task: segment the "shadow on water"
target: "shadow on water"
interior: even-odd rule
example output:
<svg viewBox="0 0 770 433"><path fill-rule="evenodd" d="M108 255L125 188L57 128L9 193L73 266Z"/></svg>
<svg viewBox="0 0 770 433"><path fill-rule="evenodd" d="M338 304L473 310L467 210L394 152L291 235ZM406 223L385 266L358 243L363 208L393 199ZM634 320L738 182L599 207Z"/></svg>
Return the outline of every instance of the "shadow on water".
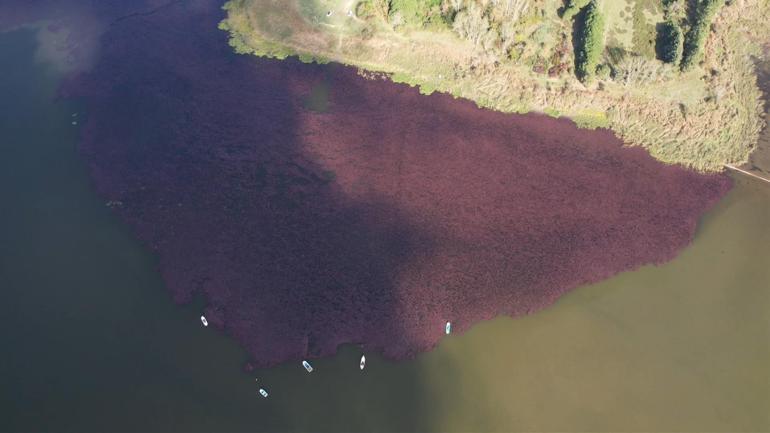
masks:
<svg viewBox="0 0 770 433"><path fill-rule="evenodd" d="M571 292L550 309L514 320L502 318L480 324L463 336L446 338L438 348L411 361L392 363L367 353L367 370L358 371L359 347L347 344L334 356L313 361L313 375L293 363L245 374L239 369L248 356L233 339L198 324L200 308L212 299L194 299L185 307L174 305L156 270L159 264L115 215L131 208L107 209L107 197L94 195L88 171L74 148L89 114L75 102L52 102L60 76L33 60L35 33L23 31L0 35L0 151L0 305L4 305L0 339L4 354L0 374L0 431L431 431L594 430L598 431L767 430L768 379L767 264L763 249L767 243L768 193L740 183L704 222L692 247L668 265L626 273L602 283ZM264 144L266 151L275 152L278 170L256 169L248 184L233 188L217 164L239 169L239 148L263 137L226 136L230 147L203 160L189 161L183 147L161 147L171 136L181 136L192 145L207 145L207 127L238 131L266 96L248 92L248 85L221 90L240 101L240 113L220 110L215 99L185 100L191 86L216 86L219 75L207 82L184 74L169 74L164 58L149 49L137 70L112 70L122 81L119 95L99 108L136 122L112 124L112 133L137 145L106 166L122 169L131 164L153 170L139 173L160 202L175 192L161 189L165 166L149 166L148 153L181 163L189 189L212 202L184 202L182 206L239 205L256 187L307 193L309 172L327 182L334 179L307 160L298 169L280 158L298 150L290 139ZM293 129L292 115L278 97L265 117L287 123L264 122L262 127ZM250 68L258 78L261 61L227 54L229 64L216 64L222 77L236 68ZM153 24L130 36L140 47L151 30L187 38L197 32ZM263 254L262 259L273 260L246 237L227 254ZM277 95L290 93L280 68L272 81ZM387 227L374 236L376 248L387 250ZM275 213L270 232L287 233L285 223ZM171 112L189 115L190 123L166 123ZM197 109L213 116L210 123L195 124ZM200 220L205 229L217 234L217 220ZM305 201L277 201L275 206L300 207ZM376 273L387 288L387 267L379 266ZM268 400L255 395L259 385L270 389ZM325 281L310 268L302 276ZM320 70L307 66L310 76L321 77ZM118 55L126 55L125 47L111 45ZM356 203L345 203L348 212L354 212ZM300 101L313 90L294 95ZM186 217L172 212L166 218Z"/></svg>
<svg viewBox="0 0 770 433"><path fill-rule="evenodd" d="M1 406L0 431L59 430L63 431L164 429L191 426L181 414L190 409L205 413L217 387L228 383L238 394L239 377L221 371L221 359L243 359L243 352L232 342L189 325L197 320L197 312L173 306L154 269L156 264L91 191L86 169L77 157L75 147L77 128L71 124L82 120L84 112L75 104L53 102L59 76L43 65L33 63L34 31L20 31L0 36L0 62L3 67L1 121L0 196L4 209L0 216L0 299L5 311L0 333L4 354L0 391ZM211 376L208 383L193 380L198 375ZM199 428L213 428L203 420Z"/></svg>
<svg viewBox="0 0 770 433"><path fill-rule="evenodd" d="M757 76L757 84L763 96L764 102L765 124L763 129L760 134L757 145L757 149L751 154L748 162L741 167L741 168L755 173L767 179L770 178L770 42L763 47L763 51L758 57L752 58Z"/></svg>
<svg viewBox="0 0 770 433"><path fill-rule="evenodd" d="M3 68L0 179L0 197L6 210L0 217L0 301L6 310L0 334L6 366L0 376L0 431L244 431L425 430L417 370L407 365L394 365L370 354L369 368L363 373L358 370L359 348L344 346L336 357L317 361L312 376L293 363L247 375L239 369L248 356L233 340L201 327L197 318L204 300L198 299L182 309L172 303L155 269L160 265L119 221L105 203L110 198L93 194L88 171L77 155L75 145L79 130L91 117L76 102L53 102L60 76L45 65L34 63L35 35L33 31L17 31L0 36L0 64ZM125 73L125 89L116 88L118 97L100 108L125 121L114 124L113 134L134 143L129 153L117 154L116 171L130 165L146 178L141 180L160 203L165 198L161 183L153 184L153 176L163 175L163 167L152 166L148 154L165 161L188 158L183 149L162 146L173 132L163 128L169 110L195 101L183 100L190 83L182 76L169 76L151 85L131 80L146 77L138 69L114 72ZM238 207L258 183L268 182L276 195L293 187L297 172L289 164L295 150L287 132L285 140L264 149L279 166L265 177L255 173L252 185L231 185L210 161L189 161L182 176L208 204ZM332 239L331 244L341 247L331 265L371 266L375 261L355 249L348 250ZM284 235L310 220L288 221L280 213L255 216L273 225L266 233ZM269 107L272 121L261 125L291 130L289 107L278 99ZM364 239L375 242L374 253L388 248L389 239L400 234L383 229ZM307 190L296 195L276 198L275 206L296 210ZM257 59L236 56L223 44L232 62L258 73ZM163 76L162 63L150 58L130 65ZM345 224L356 232L368 230L354 221L335 222L331 215L322 224ZM324 276L300 267L299 275L325 284ZM387 291L387 270L372 270ZM143 97L153 99L157 111L137 113L136 108L150 109ZM271 397L265 400L255 394L260 385L270 389ZM272 95L290 94L274 79ZM224 118L215 121L217 127L237 127ZM248 254L248 239L243 239L242 250L228 253ZM267 249L257 249L264 261L272 260ZM200 221L214 232L218 221ZM248 107L241 108L248 115L233 121L250 121ZM216 163L227 164L223 155L216 155ZM216 118L216 105L205 107ZM319 256L309 260L324 262L328 258ZM151 236L143 239L150 246L155 239ZM306 165L302 171L320 171ZM314 355L312 341L306 349ZM126 124L125 119L145 121ZM284 287L293 291L291 280ZM356 212L352 207L342 217ZM226 280L235 286L242 282Z"/></svg>

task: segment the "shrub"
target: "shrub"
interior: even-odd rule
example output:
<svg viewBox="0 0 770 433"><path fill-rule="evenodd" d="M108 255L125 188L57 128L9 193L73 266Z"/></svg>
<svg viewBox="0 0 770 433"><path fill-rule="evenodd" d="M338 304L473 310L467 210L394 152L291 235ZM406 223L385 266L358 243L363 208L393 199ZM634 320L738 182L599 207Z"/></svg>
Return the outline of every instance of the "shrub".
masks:
<svg viewBox="0 0 770 433"><path fill-rule="evenodd" d="M543 111L543 113L551 117L557 118L561 116L561 112L556 109L550 107L546 107Z"/></svg>
<svg viewBox="0 0 770 433"><path fill-rule="evenodd" d="M681 65L682 70L688 70L698 61L702 53L702 50L709 32L711 23L718 10L725 4L725 0L701 0L696 8L694 20L684 39L683 50Z"/></svg>
<svg viewBox="0 0 770 433"><path fill-rule="evenodd" d="M389 9L389 0L364 0L359 2L356 8L356 15L358 18L367 19L375 17L379 17L385 19L388 17Z"/></svg>
<svg viewBox="0 0 770 433"><path fill-rule="evenodd" d="M606 64L599 64L596 69L596 73L599 79L606 80L610 78L611 70L611 68Z"/></svg>
<svg viewBox="0 0 770 433"><path fill-rule="evenodd" d="M483 10L472 2L469 7L457 13L454 19L453 26L454 31L461 37L470 41L478 47L489 30L490 25L487 18L483 14Z"/></svg>
<svg viewBox="0 0 770 433"><path fill-rule="evenodd" d="M568 4L564 8L561 13L562 18L569 20L573 18L581 9L588 5L591 0L569 0Z"/></svg>
<svg viewBox="0 0 770 433"><path fill-rule="evenodd" d="M671 67L666 65L655 59L649 59L642 56L630 55L624 57L619 63L614 66L613 77L619 84L626 86L632 86L652 83L669 78L672 71Z"/></svg>
<svg viewBox="0 0 770 433"><path fill-rule="evenodd" d="M585 81L590 79L595 74L598 63L604 48L604 18L600 11L596 0L592 0L586 7L583 22L578 31L575 58L576 74L581 81Z"/></svg>
<svg viewBox="0 0 770 433"><path fill-rule="evenodd" d="M683 37L681 29L678 24L677 24L672 21L667 21L661 25L660 30L657 36L657 44L658 58L666 63L677 64L681 61L683 46Z"/></svg>
<svg viewBox="0 0 770 433"><path fill-rule="evenodd" d="M392 19L396 15L400 15L406 25L421 26L438 19L433 15L440 15L440 10L441 0L390 0L389 5L389 13Z"/></svg>

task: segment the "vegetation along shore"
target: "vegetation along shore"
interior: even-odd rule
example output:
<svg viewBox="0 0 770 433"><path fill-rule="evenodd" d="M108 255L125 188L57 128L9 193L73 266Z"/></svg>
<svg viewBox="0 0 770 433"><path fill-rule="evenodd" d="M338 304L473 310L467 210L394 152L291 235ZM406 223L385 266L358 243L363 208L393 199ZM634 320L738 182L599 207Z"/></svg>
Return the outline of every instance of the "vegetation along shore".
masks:
<svg viewBox="0 0 770 433"><path fill-rule="evenodd" d="M770 39L770 0L354 0L230 0L225 6L228 15L219 26L230 33L230 43L237 52L276 58L295 56L306 62L338 62L359 68L363 74L418 86L422 93L443 92L474 101L479 106L505 112L540 112L557 117L567 117L584 128L609 127L627 143L643 146L657 159L705 171L720 171L724 165L745 163L764 124L760 91L757 85L753 59L761 54L760 44Z"/></svg>

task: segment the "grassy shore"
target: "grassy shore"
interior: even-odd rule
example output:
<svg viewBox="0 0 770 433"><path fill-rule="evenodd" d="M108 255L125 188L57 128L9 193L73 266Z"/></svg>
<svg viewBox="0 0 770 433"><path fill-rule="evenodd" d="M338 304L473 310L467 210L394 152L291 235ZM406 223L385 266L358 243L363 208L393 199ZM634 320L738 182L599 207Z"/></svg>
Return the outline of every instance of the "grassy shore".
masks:
<svg viewBox="0 0 770 433"><path fill-rule="evenodd" d="M508 31L510 44L503 50L500 43L484 45L459 36L450 25L397 23L392 16L361 15L360 0L230 0L225 6L227 17L219 27L231 33L231 44L237 52L277 58L297 55L302 61L337 62L357 67L364 73L386 74L391 80L418 86L423 93L439 91L475 101L479 106L505 112L538 112L570 118L585 128L609 127L630 144L645 146L656 159L705 171L720 171L725 164L741 164L747 160L763 125L761 96L751 56L759 53L759 43L770 39L770 0L735 0L720 10L708 34L701 62L686 73L655 59L654 27L662 21L664 10L657 0L605 0L600 3L607 22L606 47L602 59L614 72L584 84L575 78L573 70L573 22L559 17L560 0L519 0L525 7Z"/></svg>

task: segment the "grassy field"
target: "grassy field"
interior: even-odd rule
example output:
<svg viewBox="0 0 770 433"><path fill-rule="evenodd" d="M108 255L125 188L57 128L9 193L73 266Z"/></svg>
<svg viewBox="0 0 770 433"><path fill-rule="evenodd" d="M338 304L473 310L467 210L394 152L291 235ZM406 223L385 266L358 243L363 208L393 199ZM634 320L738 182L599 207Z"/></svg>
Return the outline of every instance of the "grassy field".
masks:
<svg viewBox="0 0 770 433"><path fill-rule="evenodd" d="M585 85L574 78L572 67L572 23L559 17L560 0L517 0L526 7L509 29L491 26L490 31L511 34L506 50L460 37L451 27L438 24L419 26L398 24L393 17L360 16L359 0L230 0L225 7L228 13L220 28L230 32L232 45L238 52L278 58L296 55L304 61L339 62L365 71L386 73L392 80L418 86L423 93L438 91L473 100L480 106L506 112L538 112L572 118L581 128L609 127L630 144L644 146L660 161L682 164L703 171L720 171L725 164L739 164L747 160L763 125L761 101L751 56L758 53L759 42L770 39L770 0L734 0L719 13L708 36L702 65L684 73L655 59L655 26L664 19L659 0L605 0L600 3L607 21L605 61L614 73Z"/></svg>

